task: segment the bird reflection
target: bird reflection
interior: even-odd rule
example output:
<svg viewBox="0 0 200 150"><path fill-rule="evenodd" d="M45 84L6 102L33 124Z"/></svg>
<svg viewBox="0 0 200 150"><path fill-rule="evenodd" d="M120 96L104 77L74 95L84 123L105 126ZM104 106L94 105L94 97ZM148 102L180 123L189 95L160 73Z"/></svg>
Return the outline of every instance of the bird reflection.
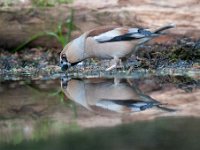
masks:
<svg viewBox="0 0 200 150"><path fill-rule="evenodd" d="M171 111L170 109L162 107L162 104L156 100L147 95L146 95L135 85L130 81L128 80L115 78L111 79L96 78L88 79L71 79L65 76L61 78L61 87L66 96L70 99L83 106L89 110L96 112L103 111L107 111L119 113L128 113L142 111L155 107L169 111Z"/></svg>

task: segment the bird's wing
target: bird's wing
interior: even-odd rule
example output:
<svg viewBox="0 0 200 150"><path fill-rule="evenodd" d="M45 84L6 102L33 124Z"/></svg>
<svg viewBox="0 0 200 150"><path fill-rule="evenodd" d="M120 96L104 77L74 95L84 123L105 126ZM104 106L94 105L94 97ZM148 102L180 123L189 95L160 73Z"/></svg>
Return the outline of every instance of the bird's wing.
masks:
<svg viewBox="0 0 200 150"><path fill-rule="evenodd" d="M119 28L114 28L110 30L104 31L106 32L100 32L94 36L93 37L97 42L101 43L108 42L121 41L125 41L137 39L148 37L156 36L158 34L155 34L145 29L139 28L133 28L121 27L117 27Z"/></svg>
<svg viewBox="0 0 200 150"><path fill-rule="evenodd" d="M115 29L119 27L117 26L104 26L102 27L98 27L91 30L87 32L87 37L92 37L97 36L110 31Z"/></svg>
<svg viewBox="0 0 200 150"><path fill-rule="evenodd" d="M100 43L109 42L121 41L125 41L137 39L151 39L149 38L160 36L158 35L162 34L162 31L172 28L176 27L175 26L174 24L170 24L165 26L164 26L152 32L147 29L139 28L120 27L116 26L109 26L99 27L89 31L85 34L86 38L89 37L93 37L94 39L95 40Z"/></svg>
<svg viewBox="0 0 200 150"><path fill-rule="evenodd" d="M151 103L151 101L147 102L139 100L130 99L124 100L105 99L102 99L97 102L99 103L96 103L96 107L97 106L105 108L112 110L118 111L121 110L129 109L131 111L143 111L143 110L151 108L155 106L158 106L162 103L152 101Z"/></svg>
<svg viewBox="0 0 200 150"><path fill-rule="evenodd" d="M176 26L176 24L170 24L163 26L159 28L152 32L157 34L160 33L158 34L162 33L162 31L173 28L177 27Z"/></svg>

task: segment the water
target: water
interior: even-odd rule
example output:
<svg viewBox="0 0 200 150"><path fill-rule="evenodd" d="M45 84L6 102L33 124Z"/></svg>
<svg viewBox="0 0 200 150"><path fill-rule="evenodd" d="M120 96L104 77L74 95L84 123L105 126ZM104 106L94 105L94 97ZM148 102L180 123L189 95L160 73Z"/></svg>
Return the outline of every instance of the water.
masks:
<svg viewBox="0 0 200 150"><path fill-rule="evenodd" d="M76 73L45 75L47 76L26 74L1 76L0 95L0 150L23 149L46 149L50 150L57 149L152 149L200 149L200 127L200 77L199 72L185 70L167 71L166 70L157 72L135 71L135 73L127 75L126 72L114 72L103 74L100 72L92 72L85 74Z"/></svg>

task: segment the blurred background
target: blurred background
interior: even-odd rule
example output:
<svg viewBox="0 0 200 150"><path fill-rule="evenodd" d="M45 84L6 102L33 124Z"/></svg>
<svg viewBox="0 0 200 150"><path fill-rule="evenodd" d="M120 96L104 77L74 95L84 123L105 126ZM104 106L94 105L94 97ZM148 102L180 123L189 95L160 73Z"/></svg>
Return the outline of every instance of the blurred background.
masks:
<svg viewBox="0 0 200 150"><path fill-rule="evenodd" d="M164 149L200 149L199 141L200 109L200 20L200 0L195 0L0 0L0 150L9 149L94 149ZM116 87L114 76L120 73L126 82L118 82L125 87L132 82L132 89L140 89L144 96L153 98L170 109L150 108L144 111L125 114L106 115L107 111L95 106L97 111L92 111L68 99L61 87L60 79L65 73L61 72L59 65L59 54L66 44L86 31L99 26L113 25L148 28L153 29L171 23L176 24L176 28L168 30L167 34L155 39L141 47L138 55L141 59L135 63L135 57L130 57L122 71L116 70L109 72L105 72L105 66L101 65L97 59L87 60L83 66L75 67L67 72L71 75L79 75L83 78L102 76L113 80L112 84ZM94 85L101 83L102 77L93 79ZM128 72L129 66L134 66L133 72ZM98 71L98 67L103 69Z"/></svg>
<svg viewBox="0 0 200 150"><path fill-rule="evenodd" d="M40 37L44 32L50 32L59 33L58 28L62 28L60 32L64 33L70 32L68 36L73 38L90 29L98 26L109 25L114 25L138 27L150 28L154 28L162 26L166 24L173 23L177 25L176 29L171 30L172 34L180 36L185 36L198 39L200 35L200 26L199 28L200 20L200 0L159 0L161 1L153 0L0 0L0 47L8 50L12 50L29 40L33 41L30 45L34 47L38 46L53 47L57 47L62 48L62 44L64 45L68 41L63 41L59 35L57 38L51 34L43 35L44 37ZM73 8L73 14L71 13ZM70 15L72 16L70 21ZM35 36L36 36L41 38L36 38Z"/></svg>

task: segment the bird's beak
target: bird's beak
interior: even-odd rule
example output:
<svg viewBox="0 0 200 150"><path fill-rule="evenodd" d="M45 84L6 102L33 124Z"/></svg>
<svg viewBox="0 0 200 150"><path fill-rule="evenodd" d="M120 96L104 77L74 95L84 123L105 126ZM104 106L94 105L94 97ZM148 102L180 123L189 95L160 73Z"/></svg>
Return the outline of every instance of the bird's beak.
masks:
<svg viewBox="0 0 200 150"><path fill-rule="evenodd" d="M70 63L65 61L61 60L60 65L62 71L66 71L71 65Z"/></svg>
<svg viewBox="0 0 200 150"><path fill-rule="evenodd" d="M68 81L72 80L71 79L69 76L63 75L65 76L61 76L61 88L66 89L68 85Z"/></svg>
<svg viewBox="0 0 200 150"><path fill-rule="evenodd" d="M60 66L62 71L66 71L71 65L72 64L68 62L66 58L67 57L63 57L63 55L60 60Z"/></svg>

